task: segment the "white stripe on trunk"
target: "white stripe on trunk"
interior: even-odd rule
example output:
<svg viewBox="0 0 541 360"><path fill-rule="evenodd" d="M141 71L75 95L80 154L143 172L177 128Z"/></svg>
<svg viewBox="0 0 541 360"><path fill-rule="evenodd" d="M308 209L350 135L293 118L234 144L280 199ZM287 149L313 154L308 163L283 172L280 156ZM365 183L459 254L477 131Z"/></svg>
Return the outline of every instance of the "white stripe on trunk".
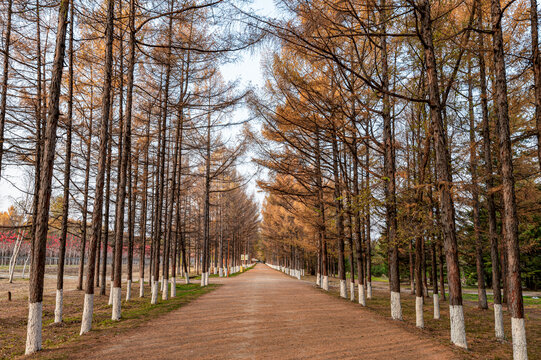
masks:
<svg viewBox="0 0 541 360"><path fill-rule="evenodd" d="M223 268L219 268L219 277L223 277Z"/></svg>
<svg viewBox="0 0 541 360"><path fill-rule="evenodd" d="M56 292L56 299L55 308L54 315L55 313L55 318L54 322L57 323L62 323L63 313L63 289L57 289Z"/></svg>
<svg viewBox="0 0 541 360"><path fill-rule="evenodd" d="M127 288L126 297L126 301L129 301L131 298L131 292L132 280L127 280Z"/></svg>
<svg viewBox="0 0 541 360"><path fill-rule="evenodd" d="M366 285L367 289L367 299L372 299L372 288L371 283L369 280Z"/></svg>
<svg viewBox="0 0 541 360"><path fill-rule="evenodd" d="M158 286L159 286L158 282L154 281L153 281L151 285L151 304L157 304L158 296Z"/></svg>
<svg viewBox="0 0 541 360"><path fill-rule="evenodd" d="M111 281L110 284L110 294L109 298L108 305L112 305L113 303L113 281Z"/></svg>
<svg viewBox="0 0 541 360"><path fill-rule="evenodd" d="M344 280L340 280L340 296L343 298L347 298L347 290L346 281Z"/></svg>
<svg viewBox="0 0 541 360"><path fill-rule="evenodd" d="M527 347L525 325L524 318L511 318L512 331L513 353L513 360L527 360L528 358L527 351Z"/></svg>
<svg viewBox="0 0 541 360"><path fill-rule="evenodd" d="M177 297L176 296L176 277L172 277L171 280L171 298Z"/></svg>
<svg viewBox="0 0 541 360"><path fill-rule="evenodd" d="M206 285L206 273L202 273L201 277L200 286L203 287Z"/></svg>
<svg viewBox="0 0 541 360"><path fill-rule="evenodd" d="M350 299L351 301L355 301L355 284L354 282L350 282Z"/></svg>
<svg viewBox="0 0 541 360"><path fill-rule="evenodd" d="M363 305L361 306L366 306L366 304L365 289L363 285L359 285L358 287L359 299L359 304Z"/></svg>
<svg viewBox="0 0 541 360"><path fill-rule="evenodd" d="M113 291L113 303L112 316L112 320L118 321L121 317L121 288L119 287L114 287L112 293Z"/></svg>
<svg viewBox="0 0 541 360"><path fill-rule="evenodd" d="M419 328L424 328L424 324L423 307L423 297L421 296L416 296L416 326Z"/></svg>
<svg viewBox="0 0 541 360"><path fill-rule="evenodd" d="M400 298L400 293L391 291L391 316L393 320L402 320L402 312Z"/></svg>
<svg viewBox="0 0 541 360"><path fill-rule="evenodd" d="M504 334L503 316L502 305L500 304L494 304L495 325L495 335L498 340L504 340L505 337Z"/></svg>
<svg viewBox="0 0 541 360"><path fill-rule="evenodd" d="M317 273L316 276L316 284L317 286L321 286L321 277L320 273Z"/></svg>
<svg viewBox="0 0 541 360"><path fill-rule="evenodd" d="M163 285L162 290L162 300L168 300L169 296L168 280L164 278L162 278Z"/></svg>
<svg viewBox="0 0 541 360"><path fill-rule="evenodd" d="M455 345L467 349L467 345L465 327L463 309L462 305L450 305L450 314L451 336L451 342Z"/></svg>
<svg viewBox="0 0 541 360"><path fill-rule="evenodd" d="M323 283L322 288L327 291L329 290L328 276L323 276Z"/></svg>
<svg viewBox="0 0 541 360"><path fill-rule="evenodd" d="M26 355L34 353L42 349L42 302L38 302L29 304L29 308L27 330L26 348L25 353Z"/></svg>
<svg viewBox="0 0 541 360"><path fill-rule="evenodd" d="M434 319L440 319L440 310L439 299L439 295L437 294L433 294L433 298L434 314Z"/></svg>
<svg viewBox="0 0 541 360"><path fill-rule="evenodd" d="M83 315L81 325L80 335L82 335L90 331L92 326L93 310L93 306L94 294L85 294L84 300L84 304Z"/></svg>
<svg viewBox="0 0 541 360"><path fill-rule="evenodd" d="M139 281L140 285L139 293L139 297L144 297L144 279L140 279Z"/></svg>

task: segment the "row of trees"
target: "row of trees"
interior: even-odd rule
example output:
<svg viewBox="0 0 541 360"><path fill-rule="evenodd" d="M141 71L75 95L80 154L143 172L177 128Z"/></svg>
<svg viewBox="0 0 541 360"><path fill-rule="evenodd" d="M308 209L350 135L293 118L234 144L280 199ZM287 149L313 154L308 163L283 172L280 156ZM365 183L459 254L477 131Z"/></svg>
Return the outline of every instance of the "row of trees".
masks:
<svg viewBox="0 0 541 360"><path fill-rule="evenodd" d="M60 234L55 320L61 323L67 234L81 238L78 288L85 291L81 335L91 330L95 287L99 286L101 294L106 293L108 254L112 249L110 297L113 320L120 320L122 276L127 278L126 299L130 299L134 258L139 258L140 296L143 296L146 250L150 244L151 303L157 303L161 278L163 299L175 293L178 268L189 278L190 248L194 253L195 265L201 269L203 286L207 285L210 269L229 272L240 265L241 254L251 253L258 222L258 210L253 199L243 190L246 181L236 172L236 166L248 148L245 139L223 130L234 124L229 115L245 96L234 83L225 82L218 71L221 64L233 59L234 53L259 39L242 26L243 18L229 1L158 2L138 0L114 1L63 0L53 4L36 1L11 0L2 3L3 55L0 131L0 176L34 200L25 209L25 220L14 228L28 231L31 245L28 326L26 354L41 350L43 288L48 236L51 231ZM21 171L29 173L30 185L24 190L19 181ZM123 269L123 254L127 255L127 267Z"/></svg>
<svg viewBox="0 0 541 360"><path fill-rule="evenodd" d="M512 322L513 353L515 359L527 359L522 288L523 279L539 283L540 235L540 96L541 92L537 29L537 4L518 1L506 3L482 0L439 2L424 0L400 2L385 0L365 2L283 0L284 17L264 20L264 29L280 40L280 50L271 54L266 62L267 84L263 94L252 99L253 112L264 121L259 147L259 163L271 170L271 179L260 184L269 192L263 208L262 239L268 261L297 270L296 258L316 264L317 284L328 290L329 269L336 259L341 296L347 297L346 266L349 262L352 294L356 275L360 302L363 306L371 295L372 256L382 253L390 283L391 318L401 320L401 274L408 279L416 296L417 327L423 328L423 298L428 295L427 272L433 289L434 317L439 318L439 291L445 296L444 277L449 288L451 343L467 349L462 298L462 275L473 276L478 286L480 308L487 309L486 284L493 286L495 338L503 339L502 301L507 303ZM523 274L520 264L530 270Z"/></svg>

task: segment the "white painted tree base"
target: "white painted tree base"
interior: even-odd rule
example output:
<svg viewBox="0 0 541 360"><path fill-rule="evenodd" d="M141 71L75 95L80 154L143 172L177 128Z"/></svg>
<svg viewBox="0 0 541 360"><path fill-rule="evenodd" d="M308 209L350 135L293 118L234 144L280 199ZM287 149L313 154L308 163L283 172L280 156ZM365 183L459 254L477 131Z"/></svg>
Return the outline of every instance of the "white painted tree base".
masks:
<svg viewBox="0 0 541 360"><path fill-rule="evenodd" d="M201 273L201 284L200 282L201 287L205 286L205 273Z"/></svg>
<svg viewBox="0 0 541 360"><path fill-rule="evenodd" d="M505 338L504 332L503 317L502 305L500 304L494 304L495 326L495 337L499 340L504 340Z"/></svg>
<svg viewBox="0 0 541 360"><path fill-rule="evenodd" d="M423 307L423 297L417 296L416 297L416 326L419 328L424 328L424 324Z"/></svg>
<svg viewBox="0 0 541 360"><path fill-rule="evenodd" d="M323 281L322 288L326 291L330 290L329 289L328 276L323 276Z"/></svg>
<svg viewBox="0 0 541 360"><path fill-rule="evenodd" d="M402 320L402 310L401 306L400 293L391 291L391 316L393 320Z"/></svg>
<svg viewBox="0 0 541 360"><path fill-rule="evenodd" d="M451 336L451 342L455 345L462 348L467 349L467 346L464 317L462 305L450 305L450 314Z"/></svg>
<svg viewBox="0 0 541 360"><path fill-rule="evenodd" d="M84 302L83 315L81 325L80 335L82 335L90 331L92 326L93 310L93 306L94 294L85 294Z"/></svg>
<svg viewBox="0 0 541 360"><path fill-rule="evenodd" d="M56 297L55 308L54 315L55 313L55 318L54 322L57 323L62 323L63 315L63 289L57 289L56 292Z"/></svg>
<svg viewBox="0 0 541 360"><path fill-rule="evenodd" d="M185 284L190 284L190 280L189 273L185 273Z"/></svg>
<svg viewBox="0 0 541 360"><path fill-rule="evenodd" d="M177 297L176 296L176 277L172 277L171 280L171 298Z"/></svg>
<svg viewBox="0 0 541 360"><path fill-rule="evenodd" d="M111 281L110 284L110 294L109 298L108 305L112 305L113 303L113 281Z"/></svg>
<svg viewBox="0 0 541 360"><path fill-rule="evenodd" d="M162 280L163 285L162 290L162 300L168 300L169 296L168 279L164 278Z"/></svg>
<svg viewBox="0 0 541 360"><path fill-rule="evenodd" d="M144 297L144 279L140 279L139 282L140 286L139 291L139 297Z"/></svg>
<svg viewBox="0 0 541 360"><path fill-rule="evenodd" d="M513 360L527 360L528 358L527 351L527 347L525 325L524 318L511 318L512 331L513 353Z"/></svg>
<svg viewBox="0 0 541 360"><path fill-rule="evenodd" d="M354 302L355 300L355 284L354 282L350 282L350 301Z"/></svg>
<svg viewBox="0 0 541 360"><path fill-rule="evenodd" d="M344 280L340 280L340 296L343 298L347 298L347 290L346 281Z"/></svg>
<svg viewBox="0 0 541 360"><path fill-rule="evenodd" d="M161 285L162 299L167 300L168 296L168 290L169 292L168 285L168 280L163 277L162 276Z"/></svg>
<svg viewBox="0 0 541 360"><path fill-rule="evenodd" d="M126 297L126 301L129 301L131 298L131 294L132 280L127 280L127 284Z"/></svg>
<svg viewBox="0 0 541 360"><path fill-rule="evenodd" d="M440 312L439 295L437 294L433 294L433 299L434 315L434 319L440 319Z"/></svg>
<svg viewBox="0 0 541 360"><path fill-rule="evenodd" d="M113 295L113 303L112 316L112 320L116 321L120 320L121 316L121 288L119 287L115 287L112 289Z"/></svg>
<svg viewBox="0 0 541 360"><path fill-rule="evenodd" d="M219 268L219 277L223 277L224 273L223 268Z"/></svg>
<svg viewBox="0 0 541 360"><path fill-rule="evenodd" d="M372 289L371 282L367 282L366 286L367 290L367 299L372 299Z"/></svg>
<svg viewBox="0 0 541 360"><path fill-rule="evenodd" d="M317 286L321 286L321 277L319 273L317 273L316 276L316 284Z"/></svg>
<svg viewBox="0 0 541 360"><path fill-rule="evenodd" d="M363 305L361 306L366 306L366 301L365 290L364 285L359 284L358 289L359 304Z"/></svg>
<svg viewBox="0 0 541 360"><path fill-rule="evenodd" d="M159 284L155 281L153 281L151 285L151 304L157 304L158 296L158 288Z"/></svg>
<svg viewBox="0 0 541 360"><path fill-rule="evenodd" d="M216 275L217 273L217 269L215 266L213 269L213 274Z"/></svg>
<svg viewBox="0 0 541 360"><path fill-rule="evenodd" d="M29 308L27 330L26 348L25 353L27 355L34 353L42 349L42 302L38 302L29 304Z"/></svg>

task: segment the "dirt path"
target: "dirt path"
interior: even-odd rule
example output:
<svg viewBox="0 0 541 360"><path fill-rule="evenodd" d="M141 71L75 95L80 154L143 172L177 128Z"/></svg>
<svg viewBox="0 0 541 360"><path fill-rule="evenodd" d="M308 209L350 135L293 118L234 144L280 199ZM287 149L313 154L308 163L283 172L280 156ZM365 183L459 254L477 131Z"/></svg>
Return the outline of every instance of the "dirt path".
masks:
<svg viewBox="0 0 541 360"><path fill-rule="evenodd" d="M398 323L382 318L359 306L328 295L307 284L291 278L260 263L252 270L240 276L224 280L224 286L167 315L152 321L135 330L120 334L93 349L87 348L79 357L87 359L179 359L333 359L451 359L459 357L448 348L406 330ZM223 282L216 279L210 281Z"/></svg>

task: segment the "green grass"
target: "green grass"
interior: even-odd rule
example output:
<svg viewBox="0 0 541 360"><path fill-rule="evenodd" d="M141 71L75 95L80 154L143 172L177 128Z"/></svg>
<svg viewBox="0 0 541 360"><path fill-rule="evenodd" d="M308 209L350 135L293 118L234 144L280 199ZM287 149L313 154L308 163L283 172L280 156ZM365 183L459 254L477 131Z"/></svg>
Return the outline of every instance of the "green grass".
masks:
<svg viewBox="0 0 541 360"><path fill-rule="evenodd" d="M541 299L534 299L533 297L529 296L523 296L523 299L524 305L529 306L537 306L541 305ZM474 301L478 301L478 295L476 294L468 294L464 293L463 295L463 299L465 300ZM493 302L493 295L487 294L487 298L489 302Z"/></svg>
<svg viewBox="0 0 541 360"><path fill-rule="evenodd" d="M383 282L388 283L388 278L384 277L380 277L372 276L372 282ZM350 272L346 273L346 280L349 281L350 277ZM357 278L356 276L355 278Z"/></svg>
<svg viewBox="0 0 541 360"><path fill-rule="evenodd" d="M122 320L135 319L142 319L150 317L154 318L160 315L177 309L188 302L200 296L213 290L220 285L214 284L210 284L206 287L202 287L198 284L185 284L183 285L176 285L177 293L175 298L169 298L169 300L158 300L157 304L150 304L150 302L143 302L140 306L128 309L122 312ZM119 322L110 319L99 321L97 328L101 326L109 327Z"/></svg>

